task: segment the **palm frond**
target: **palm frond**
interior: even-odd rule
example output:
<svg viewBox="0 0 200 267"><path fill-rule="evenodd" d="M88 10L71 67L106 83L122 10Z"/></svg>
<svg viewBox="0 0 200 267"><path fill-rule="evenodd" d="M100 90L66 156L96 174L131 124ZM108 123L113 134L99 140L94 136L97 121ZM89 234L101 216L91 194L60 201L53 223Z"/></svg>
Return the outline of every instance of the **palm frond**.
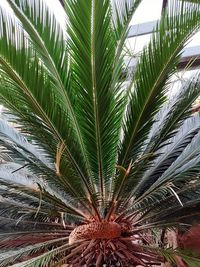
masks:
<svg viewBox="0 0 200 267"><path fill-rule="evenodd" d="M45 65L45 70L49 69L48 76L49 76L48 83L50 88L50 80L53 87L53 101L58 108L57 111L60 112L56 114L54 109L53 114L54 122L57 122L56 117L67 120L64 123L62 120L62 125L69 125L66 129L69 138L73 138L74 142L73 147L73 151L78 148L77 155L82 155L82 157L78 156L78 163L74 156L66 144L66 140L61 135L57 128L47 116L45 116L48 123L56 136L58 141L57 144L64 144L66 153L73 163L72 163L82 179L87 192L87 198L90 198L94 201L93 195L90 189L93 187L92 183L88 179L87 175L90 170L80 130L73 106L75 100L74 96L70 91L71 87L69 81L70 74L68 74L68 60L65 53L66 47L64 40L63 34L58 23L57 22L54 17L46 7L46 6L42 0L37 7L36 2L29 6L29 1L27 1L22 5L20 1L8 1L21 22L24 28L28 33L35 49L39 57ZM56 44L53 47L50 45L49 38ZM42 21L45 13L46 22ZM50 108L45 100L46 107ZM45 34L43 34L43 29L46 29ZM79 160L83 158L82 164ZM61 115L65 113L64 117ZM85 169L85 162L87 167Z"/></svg>
<svg viewBox="0 0 200 267"><path fill-rule="evenodd" d="M52 186L37 180L29 173L27 177L22 174L10 173L8 171L2 170L0 173L0 190L2 199L1 200L1 215L8 215L11 219L12 215L17 216L17 218L23 217L25 219L30 217L31 219L38 216L43 213L45 218L49 218L52 212L56 216L64 221L69 216L73 217L74 219L83 221L86 217L82 211L77 207L77 203L74 203L67 194L61 194L59 190L52 191ZM20 210L16 208L17 206L21 207ZM22 183L27 180L29 182ZM46 188L42 190L42 186ZM33 179L31 184L31 178Z"/></svg>
<svg viewBox="0 0 200 267"><path fill-rule="evenodd" d="M45 248L57 243L65 241L69 238L65 237L63 238L59 238L54 240L43 242L40 244L38 244L25 247L27 248L22 248L14 251L10 250L7 252L1 253L0 260L0 266L5 266L9 263L13 263L17 261L16 260L20 259L20 257L24 257L30 255L30 254L38 251Z"/></svg>
<svg viewBox="0 0 200 267"><path fill-rule="evenodd" d="M172 150L174 145L174 154L178 148L180 153L182 152L179 147L175 145L180 142L186 145L190 142L190 137L194 136L198 127L199 123L199 117L197 114L196 119L190 119L182 126L183 122L191 115L192 105L199 95L200 89L198 79L199 78L193 77L191 81L185 83L181 88L179 93L171 99L169 99L161 110L156 117L150 133L150 137L146 139L147 144L140 157L136 161L132 168L125 189L127 188L128 191L126 195L129 200L133 195L140 196L150 186L151 186L156 176L160 177L159 171L157 172L152 181L148 180L148 174L152 168L151 169L152 164L155 168L159 162L162 158L163 151L165 154L169 146ZM188 137L182 129L186 129L191 130L191 136L188 131ZM169 157L171 157L171 163L175 160L169 152ZM180 127L182 127L179 134L177 134ZM166 162L163 162L163 163L167 169ZM131 193L130 188L134 188ZM145 172L148 168L148 171L145 175ZM181 154L176 154L177 156ZM184 146L181 147L184 149ZM193 136L192 131L194 134Z"/></svg>
<svg viewBox="0 0 200 267"><path fill-rule="evenodd" d="M200 132L200 116L192 105L200 94L199 74L182 85L178 93L172 97L170 89L184 48L192 34L196 33L200 25L200 6L186 1L173 1L165 11L152 36L150 42L140 54L135 70L129 69L126 51L126 40L131 20L141 0L89 0L85 1L73 0L64 0L62 10L66 17L66 29L62 29L54 14L43 0L7 0L13 12L12 16L0 6L0 102L6 115L0 119L0 260L0 267L14 266L19 267L42 267L46 266L57 267L66 264L70 266L150 266L159 265L166 261L177 264L179 259L191 265L200 264L194 255L182 250L169 248L165 236L165 229L185 229L189 225L200 222L200 158L199 154Z"/></svg>
<svg viewBox="0 0 200 267"><path fill-rule="evenodd" d="M117 78L113 76L114 61L116 45L116 41L111 22L111 12L108 0L101 2L92 0L85 3L78 1L66 1L66 9L69 20L68 33L70 39L70 43L72 62L72 79L74 79L74 89L78 96L77 109L79 116L79 122L84 138L88 156L93 173L94 178L97 182L99 192L103 200L108 194L106 184L114 173L115 169L119 131L123 108L123 101L117 84L112 81ZM77 20L78 13L81 19Z"/></svg>
<svg viewBox="0 0 200 267"><path fill-rule="evenodd" d="M65 190L73 194L75 188L71 190L71 186L68 187L66 181L58 180L59 176L57 174L52 162L51 163L48 159L41 155L41 153L45 153L44 151L40 150L37 151L36 147L30 144L24 136L15 130L11 127L5 122L1 120L0 139L1 146L5 149L4 153L9 154L13 160L17 161L24 165L20 167L29 167L33 171L39 175L42 176L38 183L42 182L41 184L44 188L44 184L47 182L51 184L51 186L57 187L57 192L60 187L61 192ZM18 170L12 170L15 172Z"/></svg>
<svg viewBox="0 0 200 267"><path fill-rule="evenodd" d="M192 111L192 105L199 95L199 81L196 75L190 79L191 80L184 83L179 92L169 104L160 111L164 114L161 120L156 122L152 131L151 136L146 149L146 152L151 151L155 151L161 147L165 142L169 140L170 137L176 134L177 130L182 124L186 118L190 116ZM159 127L159 131L157 130Z"/></svg>
<svg viewBox="0 0 200 267"><path fill-rule="evenodd" d="M141 0L137 0L133 1L127 0L123 1L117 0L115 1L111 1L113 12L113 23L115 28L115 32L117 36L117 39L121 41L119 42L125 41L124 36L126 39L127 31L128 31L130 22L137 8L141 2Z"/></svg>
<svg viewBox="0 0 200 267"><path fill-rule="evenodd" d="M64 111L58 103L56 95L54 95L54 87L46 75L45 79L45 70L39 62L36 56L32 59L33 50L26 46L26 38L23 32L17 30L17 26L9 17L3 28L4 35L8 38L2 38L0 47L1 51L1 63L4 73L1 94L5 100L4 104L7 104L8 108L14 109L15 114L21 118L20 124L25 126L26 132L31 135L39 139L34 141L44 139L44 145L47 141L45 148L51 151L49 153L55 153L58 144L67 142L63 140L68 139L68 143L71 144L71 148L73 151L73 156L69 148L65 148L65 157L62 158L62 166L63 170L61 172L64 177L60 177L60 178L65 186L70 187L71 192L73 192L77 195L75 192L79 187L79 192L83 187L79 185L83 182L87 192L81 194L87 198L88 192L89 191L93 200L93 194L90 189L89 181L86 180L85 176L86 174L84 165L82 165L84 169L81 169L81 161L80 152L75 141L71 142L71 131L67 126L69 121L66 111ZM75 189L66 181L66 177L73 178ZM19 47L23 46L22 49L17 49L12 43L13 34ZM9 33L8 24L12 25L16 32ZM66 125L66 129L62 128L63 138L60 132L62 125ZM27 65L31 68L21 68L21 65ZM44 93L45 94L40 94L41 87ZM75 159L74 154L77 151L77 158ZM5 15L2 11L2 21ZM55 103L50 107L48 103ZM10 90L5 90L8 85ZM40 126L41 124L45 126L42 129ZM81 178L83 179L77 178L79 173ZM56 120L58 116L61 120ZM19 100L15 103L16 98ZM33 134L37 131L37 135ZM66 131L69 133L66 136ZM55 157L55 154L51 156ZM78 192L78 198L80 195Z"/></svg>
<svg viewBox="0 0 200 267"><path fill-rule="evenodd" d="M118 62L122 61L124 57L124 48L127 36L128 36L128 32L131 20L137 8L142 1L140 0L133 0L135 1L127 0L123 1L117 0L113 0L112 2L111 0L112 10L112 18L114 29L114 33L116 36L117 44L117 48L115 58L116 63L115 70L116 72L119 63Z"/></svg>
<svg viewBox="0 0 200 267"><path fill-rule="evenodd" d="M180 259L183 259L185 263L187 263L189 267L194 267L199 266L200 262L198 255L197 257L189 255L188 251L176 249L170 248L163 249L159 248L151 248L145 247L145 249L152 251L157 251L161 256L165 258L165 261L174 265L175 263L178 267L178 264L183 264L182 260Z"/></svg>
<svg viewBox="0 0 200 267"><path fill-rule="evenodd" d="M52 250L42 254L42 255L36 257L27 261L13 265L15 267L32 267L34 265L35 267L46 266L44 265L54 262L55 264L56 260L53 261L53 258L63 251L67 251L74 247L74 245L69 246L68 243L66 246L66 244L56 248L52 249Z"/></svg>
<svg viewBox="0 0 200 267"><path fill-rule="evenodd" d="M36 146L33 145L28 142L27 138L18 132L12 127L4 120L0 119L0 136L1 142L9 142L14 144L26 154L27 153L29 157L31 157L38 160L44 165L48 168L54 170L54 167L52 163L46 155L48 154L43 151L40 148L36 149Z"/></svg>
<svg viewBox="0 0 200 267"><path fill-rule="evenodd" d="M194 117L187 119L179 131L174 137L169 140L169 144L164 146L159 153L160 155L155 161L152 168L149 165L149 170L147 171L139 184L135 189L135 194L140 196L142 194L148 189L148 186L150 186L168 169L171 165L183 152L186 147L192 142L193 138L197 135L199 131L200 121L199 114Z"/></svg>
<svg viewBox="0 0 200 267"><path fill-rule="evenodd" d="M182 9L180 14L176 16L173 16L173 11L170 18L166 13L162 18L160 23L157 27L157 33L154 34L149 45L143 51L138 64L136 72L130 86L132 87L130 95L130 102L128 106L124 124L124 134L119 157L119 164L127 168L131 159L135 160L137 156L141 154L143 148L147 137L154 121L155 115L162 106L166 99L165 94L168 88L167 83L172 75L175 71L175 68L180 58L181 52L185 44L191 35L192 32L196 31L199 26L200 14L198 9L194 9L191 7L186 9L183 2L182 5Z"/></svg>

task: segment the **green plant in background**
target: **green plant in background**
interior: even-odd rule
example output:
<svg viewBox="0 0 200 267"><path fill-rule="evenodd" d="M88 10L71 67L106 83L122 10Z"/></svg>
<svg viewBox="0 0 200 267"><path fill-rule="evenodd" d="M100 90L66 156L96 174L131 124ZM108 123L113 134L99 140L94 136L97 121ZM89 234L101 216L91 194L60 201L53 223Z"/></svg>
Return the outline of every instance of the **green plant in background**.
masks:
<svg viewBox="0 0 200 267"><path fill-rule="evenodd" d="M0 266L32 266L37 267L69 265L70 266L154 266L166 261L177 262L178 255L192 266L200 266L200 260L179 249L167 248L162 233L165 228L177 228L199 221L200 209L199 181L200 163L200 120L198 112L192 115L192 105L200 93L199 77L195 77L188 81L173 98L169 97L171 79L180 60L182 50L190 37L200 26L200 6L182 1L171 10L169 16L166 9L149 44L142 52L135 70L132 73L124 62L124 48L131 18L141 1L137 0L112 1L108 0L65 0L65 7L67 27L64 33L54 16L43 1L15 0L7 0L14 12L15 18L10 16L0 6L0 101L11 115L10 121L14 122L15 128L4 120L0 120L0 139L2 164L0 171ZM180 8L180 14L175 13Z"/></svg>

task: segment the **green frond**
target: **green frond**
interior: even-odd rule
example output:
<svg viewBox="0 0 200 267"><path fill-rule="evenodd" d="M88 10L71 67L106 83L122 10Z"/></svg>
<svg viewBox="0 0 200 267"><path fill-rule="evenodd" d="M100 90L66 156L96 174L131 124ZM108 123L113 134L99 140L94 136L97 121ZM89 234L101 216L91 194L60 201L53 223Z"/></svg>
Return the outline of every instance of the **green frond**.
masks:
<svg viewBox="0 0 200 267"><path fill-rule="evenodd" d="M29 136L24 136L18 132L12 127L4 120L0 119L0 139L2 143L11 142L17 146L18 148L23 150L24 154L27 154L27 157L32 158L32 160L37 160L39 161L48 168L52 170L54 170L54 167L52 163L47 156L48 155L45 151L38 147L38 149L33 145L29 143L27 139L28 137Z"/></svg>
<svg viewBox="0 0 200 267"><path fill-rule="evenodd" d="M200 91L199 82L198 78L193 77L190 82L186 82L181 88L179 93L171 99L168 99L166 103L155 118L155 121L152 126L150 136L146 140L146 146L143 150L141 155L133 164L132 169L127 179L125 190L127 190L126 196L130 199L133 195L140 196L153 184L157 177L162 176L158 169L154 172L152 180L150 179L149 174L152 164L155 169L157 165L161 163L163 153L169 165L166 165L166 162L162 162L166 170L170 165L183 150L190 140L197 133L199 125L199 115L196 116L196 119L191 119L188 126L186 122L182 129L190 128L191 133L187 132L188 136L181 129L179 134L176 134L183 123L191 114L192 108L191 110L192 105L199 95ZM167 146L173 150L166 154L168 149ZM177 155L173 159L173 152ZM177 149L179 150L179 154L177 154ZM174 135L176 139L172 139ZM133 191L129 191L131 187ZM149 171L145 173L146 169ZM171 160L167 159L168 156ZM179 142L181 143L179 148ZM172 143L172 146L168 145Z"/></svg>
<svg viewBox="0 0 200 267"><path fill-rule="evenodd" d="M59 247L51 250L51 251L44 253L43 254L39 256L24 262L15 264L13 267L32 267L32 266L36 267L40 267L45 266L45 265L57 261L53 261L53 258L58 255L64 251L67 251L74 247L74 245L70 246L65 244L65 245Z"/></svg>
<svg viewBox="0 0 200 267"><path fill-rule="evenodd" d="M39 175L41 175L44 177L40 180L43 182L43 187L46 182L51 184L55 189L57 186L57 192L60 187L61 192L68 192L73 195L78 195L79 199L80 189L82 188L78 188L77 185L72 189L72 186L66 181L61 178L60 181L58 180L59 176L57 174L52 162L51 162L46 158L42 156L42 150L37 150L34 146L30 144L24 136L15 130L11 127L5 122L1 120L0 125L1 125L0 130L0 143L5 149L4 153L9 154L11 158L17 162L20 162L28 167L33 171ZM68 177L72 178L72 174ZM76 187L79 192L76 192Z"/></svg>
<svg viewBox="0 0 200 267"><path fill-rule="evenodd" d="M199 78L195 76L190 79L192 80L184 83L179 92L174 98L168 105L169 106L164 107L164 110L160 110L164 113L164 115L161 120L156 123L151 137L149 141L145 152L154 151L158 150L165 142L169 140L169 138L176 134L177 130L182 124L191 114L192 109L192 105L199 95L200 91ZM157 130L159 126L159 131Z"/></svg>
<svg viewBox="0 0 200 267"><path fill-rule="evenodd" d="M115 61L116 63L114 72L120 71L121 74L121 69L119 69L118 65L120 65L120 60L122 65L123 62L123 73L126 68L124 65L124 59L123 61L124 55L124 50L126 39L127 38L131 20L137 8L142 1L140 0L133 0L135 1L129 0L125 0L123 1L118 0L114 1L111 1L112 9L112 18L114 30L114 34L116 35L117 44L117 48L115 56Z"/></svg>
<svg viewBox="0 0 200 267"><path fill-rule="evenodd" d="M153 36L149 45L144 50L141 56L134 76L131 82L130 87L131 90L129 103L125 117L124 126L124 137L122 141L119 158L119 164L127 168L131 159L135 160L141 153L144 147L146 139L149 133L155 118L155 116L166 100L166 93L168 89L167 83L174 72L177 65L180 59L181 51L191 35L191 33L196 31L199 26L200 20L200 13L198 9L194 9L191 7L186 9L186 8L183 2L181 12L179 15L173 16L174 9L172 12L171 17L167 14L163 16L160 23L157 27L157 31Z"/></svg>
<svg viewBox="0 0 200 267"><path fill-rule="evenodd" d="M87 194L87 198L94 198L90 188L94 187L87 177L90 170L88 165L88 161L83 142L83 138L80 132L80 128L74 108L74 104L75 98L71 91L70 75L68 71L68 63L65 67L65 63L69 60L65 54L67 48L62 32L57 22L54 17L46 7L43 1L40 1L39 8L34 1L32 6L27 0L22 6L19 1L8 1L21 22L24 28L28 33L35 49L36 49L38 55L42 60L45 65L45 68L49 69L48 76L52 77L53 87L53 96L55 105L58 106L58 111L61 110L58 115L54 113L54 120L59 114L59 117L65 114L64 119L66 120L62 125L68 125L68 127L64 130L68 132L69 138L73 138L73 151L75 146L78 148L77 155L83 154L78 158L79 162L77 164L77 159L74 159L74 156L68 147L68 144L72 142L66 143L65 138L62 138L55 125L52 125L52 120L50 123L54 129L54 133L57 135L58 141L57 145L64 144L66 152L76 170L82 178ZM43 19L44 13L46 20L44 23ZM55 45L51 46L51 41L53 41ZM82 164L80 161L83 157ZM49 103L45 101L46 105ZM85 162L87 167L85 169ZM43 28L46 30L43 32Z"/></svg>
<svg viewBox="0 0 200 267"><path fill-rule="evenodd" d="M137 8L142 1L140 0L133 0L135 1L127 0L123 1L117 0L116 1L112 1L112 9L113 23L117 40L119 40L121 44L119 46L120 48L125 39L127 36L130 22Z"/></svg>
<svg viewBox="0 0 200 267"><path fill-rule="evenodd" d="M164 146L159 152L160 156L155 160L153 167L149 166L149 170L146 172L141 181L135 189L135 194L140 196L142 194L147 190L149 186L153 185L153 184L171 165L183 152L184 155L184 151L190 144L194 138L198 133L200 129L200 120L199 115L196 115L196 117L193 117L185 121L179 132L174 136L176 137L169 139L169 144Z"/></svg>
<svg viewBox="0 0 200 267"><path fill-rule="evenodd" d="M78 96L77 107L77 111L79 118L79 122L84 139L94 178L97 184L98 191L101 195L101 199L106 199L108 195L109 185L107 183L114 173L117 153L117 147L124 103L115 75L113 76L114 61L116 49L117 49L115 36L112 28L110 4L108 0L102 2L93 0L85 2L75 1L66 1L66 10L69 21L68 29L67 29L70 40L72 67L72 77L74 89ZM78 14L81 19L76 19Z"/></svg>
<svg viewBox="0 0 200 267"><path fill-rule="evenodd" d="M51 156L55 158L58 144L65 144L66 140L71 144L71 148L65 146L65 154L62 158L63 173L60 171L63 176L62 181L69 190L79 198L80 194L86 199L90 186L85 177L86 174L82 159L80 156L80 151L77 146L77 142L72 141L71 131L68 127L68 123L69 121L66 110L58 104L58 100L56 94L54 92L55 87L50 81L47 72L45 78L45 70L39 62L36 56L32 59L32 54L35 51L26 47L25 42L26 38L22 32L18 31L11 33L15 35L16 41L22 49L18 49L14 47L11 41L11 34L8 30L8 26L4 25L3 30L7 38L2 38L0 44L1 64L5 74L3 77L3 82L1 88L1 94L5 100L4 104L9 108L15 107L14 112L20 119L20 124L26 126L22 128L29 134L32 135L35 141L44 140L43 144L46 144L45 148L50 150ZM69 177L74 182L75 188L65 180ZM74 192L79 188L79 192L84 187L80 185L83 181L85 190L78 194ZM6 22L13 24L13 28L17 27L11 19ZM30 68L21 68L22 65L30 66ZM63 125L67 125L65 129L63 129ZM10 91L6 90L9 85ZM58 116L61 120L56 120ZM52 106L51 106L47 103L52 103ZM90 191L91 197L93 197L93 195ZM2 12L2 20L4 16ZM17 103L14 99L18 99ZM65 137L61 137L63 133ZM41 123L44 127L41 128ZM80 178L77 178L78 173ZM77 157L75 160L75 153ZM41 90L44 92L41 94Z"/></svg>
<svg viewBox="0 0 200 267"><path fill-rule="evenodd" d="M1 253L0 260L0 266L5 267L3 266L7 266L8 263L13 263L15 262L22 257L24 257L29 255L32 253L38 252L38 251L51 246L54 244L62 242L67 240L68 238L69 237L65 237L63 238L59 238L54 240L43 242L40 244L38 244L25 247L27 248L23 248L16 250L10 250L7 252ZM58 248L57 250L59 250Z"/></svg>
<svg viewBox="0 0 200 267"><path fill-rule="evenodd" d="M82 221L86 218L83 212L77 207L77 203L74 203L67 194L60 195L62 194L57 190L52 191L52 186L45 183L43 185L39 180L40 184L39 186L36 180L31 182L31 174L28 174L25 178L23 174L9 173L5 171L0 171L0 191L2 199L1 200L1 206L0 211L1 215L6 216L9 218L23 218L23 220L33 219L44 220L49 219L53 213L57 217L61 220L66 221L67 218L70 223L70 220ZM27 180L29 181L24 184L22 182ZM42 186L46 188L42 190Z"/></svg>
<svg viewBox="0 0 200 267"><path fill-rule="evenodd" d="M152 266L167 261L172 264L177 264L178 256L190 266L199 266L199 258L185 250L169 248L165 236L166 229L186 230L189 225L200 222L200 117L198 112L194 113L193 104L200 95L199 73L182 85L178 93L171 95L171 87L183 50L189 39L200 27L200 6L185 0L172 3L165 11L152 36L150 42L140 54L134 72L126 61L126 42L131 20L142 0L67 0L63 1L63 11L66 17L66 29L62 29L57 19L44 0L7 0L13 12L13 17L0 5L0 104L4 106L0 124L0 267L14 266L19 267L57 267L66 264L70 266L135 266L139 264L143 266ZM77 242L70 246L72 235Z"/></svg>
<svg viewBox="0 0 200 267"><path fill-rule="evenodd" d="M199 257L196 257L188 255L188 251L176 249L170 248L163 249L159 248L151 248L146 246L146 247L143 248L154 252L156 251L159 255L166 259L165 260L165 261L170 263L174 265L180 264L180 262L178 262L178 257L183 259L185 263L187 263L189 267L195 267L199 266L200 262Z"/></svg>

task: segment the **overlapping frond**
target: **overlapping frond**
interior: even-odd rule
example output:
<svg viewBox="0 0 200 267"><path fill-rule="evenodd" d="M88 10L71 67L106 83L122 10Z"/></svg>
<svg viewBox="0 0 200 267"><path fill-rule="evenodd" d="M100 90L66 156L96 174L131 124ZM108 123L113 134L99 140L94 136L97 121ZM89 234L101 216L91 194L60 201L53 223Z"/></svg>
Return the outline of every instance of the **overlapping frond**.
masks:
<svg viewBox="0 0 200 267"><path fill-rule="evenodd" d="M67 240L66 236L62 238L59 238L57 239L44 242L43 242L39 244L28 246L25 247L27 248L23 248L16 250L10 250L7 252L2 253L0 257L0 262L1 266L7 266L8 262L9 264L17 261L20 257L24 257L29 255L32 253L33 255L33 253L45 248L51 246L56 243L62 242ZM41 260L40 262L40 267L41 265ZM55 249L58 250L59 252L59 249ZM53 254L52 252L51 254ZM25 266L27 266L26 264ZM44 255L43 256L44 258ZM49 263L49 260L48 261Z"/></svg>
<svg viewBox="0 0 200 267"><path fill-rule="evenodd" d="M108 193L107 183L114 173L115 169L116 158L120 124L122 115L123 99L122 99L115 75L113 77L114 62L116 47L116 39L112 28L111 19L110 2L106 0L102 2L98 1L89 1L85 2L75 1L66 1L66 8L69 21L68 28L69 41L71 52L73 86L78 98L77 105L77 111L79 118L79 122L84 139L94 178L97 182L97 190L104 202ZM82 16L77 19L77 14L81 14L82 11Z"/></svg>
<svg viewBox="0 0 200 267"><path fill-rule="evenodd" d="M79 197L75 192L78 187L80 191L83 187L79 185L83 183L86 191L81 193L84 197L88 198L88 191L92 195L89 188L89 181L87 181L85 168L83 164L85 162L80 156L80 149L77 145L76 139L72 139L72 131L68 125L70 122L66 108L59 103L60 99L55 91L55 84L52 83L48 74L37 56L35 51L27 41L25 33L17 29L17 25L12 19L8 17L7 22L2 29L3 33L8 38L1 38L1 61L3 78L1 88L2 99L5 105L19 117L21 126L35 141L44 140L43 145L50 153L52 158L56 159L56 152L58 146L64 145L63 153L60 160L60 178L63 184L67 183L71 190ZM75 188L66 181L66 178L73 179ZM9 32L8 28L9 22L15 30L13 32ZM12 45L14 38L17 46ZM3 20L5 14L1 12ZM19 100L15 104L15 98ZM69 142L67 148L65 142ZM22 65L29 67L21 68ZM10 91L6 90L9 85ZM65 130L63 127L65 124Z"/></svg>
<svg viewBox="0 0 200 267"><path fill-rule="evenodd" d="M51 13L46 7L46 6L42 0L37 6L36 2L29 6L29 1L23 3L22 5L20 1L11 1L9 2L29 36L36 52L39 63L43 69L43 71L47 70L49 88L51 83L53 88L53 95L54 101L53 102L57 107L58 114L55 112L54 105L50 109L54 118L60 117L60 121L56 120L62 128L63 133L66 135L62 138L60 131L54 123L52 123L51 118L49 121L58 139L57 146L63 145L64 149L64 153L68 155L73 166L80 176L85 187L87 198L93 199L93 195L91 191L92 184L88 177L90 169L84 147L82 136L80 132L80 129L74 109L74 105L76 97L72 93L70 83L70 76L68 64L67 45L64 38L64 35L60 28L59 24ZM52 101L47 102L47 99L45 102L47 107L49 108L48 103L52 103ZM77 151L77 158L75 159L74 152ZM63 130L63 125L68 126ZM67 135L71 140L66 140ZM48 88L49 95L52 93ZM53 41L54 46L50 45ZM66 161L63 165L67 165ZM45 15L45 22L43 18ZM72 139L73 137L73 143L72 145Z"/></svg>
<svg viewBox="0 0 200 267"><path fill-rule="evenodd" d="M157 27L158 32L154 34L150 43L144 50L142 54L135 74L129 86L130 91L130 101L127 107L127 111L125 115L122 138L121 148L120 148L118 165L128 169L129 164L133 167L129 175L122 179L123 187L129 188L134 188L137 184L142 175L141 170L143 171L154 158L155 151L159 148L159 144L163 144L170 136L175 128L180 126L181 122L188 116L188 111L192 104L199 94L198 87L198 81L191 82L179 96L176 101L172 109L173 114L170 109L168 117L175 117L167 122L162 124L165 128L162 139L160 135L162 131L157 127L158 139L154 135L149 143L148 136L156 119L155 116L167 99L166 93L168 90L171 76L174 74L181 52L185 43L191 35L191 31L195 31L199 25L199 10L192 8L184 8L184 3L181 12L179 16L169 17L166 13ZM116 188L114 192L117 190L120 178L116 180ZM179 112L181 105L185 107ZM149 148L154 143L156 147ZM148 149L144 149L147 144ZM144 69L150 71L148 73Z"/></svg>
<svg viewBox="0 0 200 267"><path fill-rule="evenodd" d="M65 0L63 6L66 13L66 31L62 29L57 20L44 1L16 0L7 0L16 17L12 17L0 6L0 104L4 105L9 123L0 118L0 151L0 266L32 267L59 266L66 263L72 266L135 266L139 264L143 266L152 266L168 260L175 263L178 257L191 264L198 262L194 257L177 249L166 249L167 245L162 229L178 227L200 222L200 180L200 118L198 113L193 114L192 105L200 94L199 76L189 80L172 99L170 93L170 85L185 45L191 36L200 27L200 10L198 5L181 1L176 5L181 13L173 6L163 14L150 41L141 54L134 73L127 72L124 48L131 18L141 1L119 0L89 0L85 1ZM73 243L68 239L72 236L78 242Z"/></svg>
<svg viewBox="0 0 200 267"><path fill-rule="evenodd" d="M192 8L182 8L181 14L177 15L171 14L170 18L166 13L162 18L160 23L157 27L157 33L154 34L150 43L143 51L135 74L130 86L132 86L130 97L130 102L127 108L127 112L125 117L124 130L124 137L122 144L121 152L119 156L119 164L127 168L131 159L135 160L138 155L140 155L146 139L154 120L155 115L166 100L165 94L168 88L167 83L174 72L184 45L190 36L192 32L196 31L199 26L200 12L196 8L195 10Z"/></svg>
<svg viewBox="0 0 200 267"><path fill-rule="evenodd" d="M115 1L111 1L112 8L113 12L112 11L113 20L113 24L115 29L115 33L117 37L117 38L121 43L122 41L124 42L128 31L130 22L137 8L141 2L141 0L133 0L135 1L127 0L123 1L117 0L113 0Z"/></svg>

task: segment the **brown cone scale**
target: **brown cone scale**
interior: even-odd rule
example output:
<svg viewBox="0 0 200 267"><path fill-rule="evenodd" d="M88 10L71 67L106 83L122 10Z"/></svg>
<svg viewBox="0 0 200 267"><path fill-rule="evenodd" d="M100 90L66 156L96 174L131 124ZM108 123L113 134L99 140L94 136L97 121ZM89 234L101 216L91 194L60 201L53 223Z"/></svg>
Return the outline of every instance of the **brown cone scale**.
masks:
<svg viewBox="0 0 200 267"><path fill-rule="evenodd" d="M121 236L121 226L118 224L114 222L94 222L92 223L91 223L79 226L74 229L71 233L69 237L69 244L73 244L75 242L79 240L94 239L113 239Z"/></svg>

